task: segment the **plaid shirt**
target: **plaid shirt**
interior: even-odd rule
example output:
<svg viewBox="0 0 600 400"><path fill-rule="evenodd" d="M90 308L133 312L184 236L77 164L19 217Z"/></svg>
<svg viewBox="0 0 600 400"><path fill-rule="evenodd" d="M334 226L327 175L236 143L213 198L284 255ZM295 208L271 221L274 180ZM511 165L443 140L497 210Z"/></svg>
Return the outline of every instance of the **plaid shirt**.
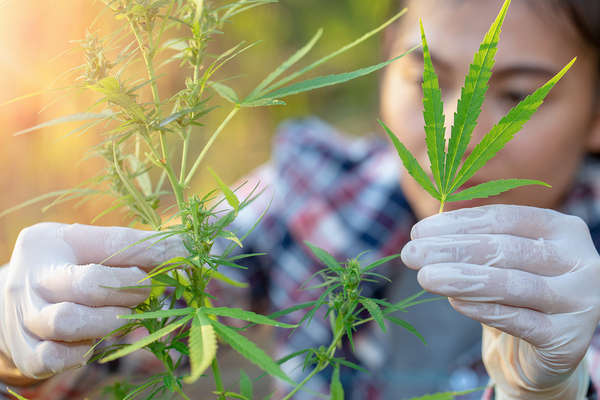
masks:
<svg viewBox="0 0 600 400"><path fill-rule="evenodd" d="M264 312L275 311L319 298L320 290L298 290L322 265L308 250L304 242L308 241L325 249L341 262L367 251L360 259L365 262L398 253L409 239L410 230L416 219L399 187L399 164L397 154L382 140L373 136L350 138L337 132L331 127L315 119L284 124L275 139L272 161L246 177L249 182L237 192L242 199L259 181L270 183L266 192L241 212L235 223L241 235L255 223L272 199L272 203L260 224L244 242L243 252L269 254L240 260L248 270L231 270L231 276L249 281L249 292L238 292L229 288L217 288L220 302L229 305L250 304ZM402 316L416 327L429 342L426 347L409 332L391 327L385 335L376 324L364 324L353 336L356 352L351 351L346 342L337 356L365 366L373 374L369 375L349 369L341 370L347 399L390 399L407 398L435 391L464 389L486 386L488 380L480 359L480 326L454 311L442 300L419 305ZM147 360L121 362L117 371L110 371L110 366L94 364L58 375L35 387L19 391L29 399L82 399L89 388L109 381L114 374L127 375L145 373L154 365ZM600 243L600 165L592 162L583 165L576 184L562 211L581 216L587 223L598 248ZM321 314L289 336L289 331L276 330L275 358L305 348L326 345L332 340L328 322ZM413 271L400 265L399 261L379 268L378 272L391 277L394 283L371 282L363 286L363 295L381 297L396 301L419 291ZM600 331L596 332L588 356L591 378L596 387L600 382ZM308 389L328 393L330 371L326 370L309 381ZM302 379L301 360L291 360L282 366L294 380ZM292 313L283 322L298 323L303 314ZM493 400L493 390L487 389L483 395L484 400ZM301 391L294 399L307 399L315 397ZM281 387L272 398L280 398L288 388ZM459 399L482 399L480 392Z"/></svg>

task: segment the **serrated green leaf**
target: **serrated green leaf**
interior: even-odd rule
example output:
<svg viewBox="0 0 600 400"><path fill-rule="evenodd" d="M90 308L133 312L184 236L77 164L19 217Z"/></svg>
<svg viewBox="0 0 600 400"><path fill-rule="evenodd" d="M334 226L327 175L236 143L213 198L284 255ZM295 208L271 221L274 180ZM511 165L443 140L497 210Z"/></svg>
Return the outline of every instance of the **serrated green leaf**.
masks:
<svg viewBox="0 0 600 400"><path fill-rule="evenodd" d="M172 341L170 345L171 347L180 353L184 355L189 356L189 349L186 344L183 343L179 341Z"/></svg>
<svg viewBox="0 0 600 400"><path fill-rule="evenodd" d="M259 348L252 342L229 327L211 319L209 319L215 330L221 337L226 342L235 350L249 361L256 365L272 376L278 378L287 383L294 385L296 383L292 380L283 372L278 364L274 362L272 358L266 354L263 350Z"/></svg>
<svg viewBox="0 0 600 400"><path fill-rule="evenodd" d="M268 93L256 100L267 98L272 99L277 99L300 93L305 92L324 87L330 86L349 81L376 71L384 67L402 57L412 50L412 49L407 52L394 58L370 67L359 69L351 72L331 75L309 79L301 82L296 83Z"/></svg>
<svg viewBox="0 0 600 400"><path fill-rule="evenodd" d="M208 168L209 171L213 176L224 194L227 201L230 206L234 209L236 213L239 212L239 207L240 205L239 200L233 192L218 176L211 168Z"/></svg>
<svg viewBox="0 0 600 400"><path fill-rule="evenodd" d="M107 100L111 101L119 106L132 117L133 117L146 124L147 121L142 109L130 96L122 92L118 80L111 76L99 80L95 85L89 85L89 88L105 95Z"/></svg>
<svg viewBox="0 0 600 400"><path fill-rule="evenodd" d="M457 174L456 179L448 191L448 195L452 193L474 175L476 171L482 167L502 149L514 136L537 110L551 89L573 64L575 60L574 58L571 62L545 84L517 105L490 130L475 147L462 166Z"/></svg>
<svg viewBox="0 0 600 400"><path fill-rule="evenodd" d="M284 105L288 104L281 100L274 99L268 98L258 100L252 101L239 103L241 107L260 107L265 106L280 105Z"/></svg>
<svg viewBox="0 0 600 400"><path fill-rule="evenodd" d="M384 317L382 312L380 308L377 303L376 303L370 299L362 297L359 301L368 311L381 328L383 332L386 332L385 324L383 319Z"/></svg>
<svg viewBox="0 0 600 400"><path fill-rule="evenodd" d="M362 272L366 272L371 270L392 260L393 259L400 257L400 253L395 255L389 256L378 260L362 268Z"/></svg>
<svg viewBox="0 0 600 400"><path fill-rule="evenodd" d="M200 105L195 107L184 109L174 113L163 119L159 125L159 127L163 127L183 116L193 113L199 113L194 116L194 119L207 114L214 109L219 108L216 106L206 109L204 105Z"/></svg>
<svg viewBox="0 0 600 400"><path fill-rule="evenodd" d="M121 181L134 200L139 210L154 230L157 230L161 224L161 220L154 209L147 203L143 195L138 190L128 177L123 172L119 164L116 152L116 146L113 146L113 156L115 169Z"/></svg>
<svg viewBox="0 0 600 400"><path fill-rule="evenodd" d="M235 242L238 246L243 247L241 242L236 235L232 232L224 230L222 230L217 233L217 236Z"/></svg>
<svg viewBox="0 0 600 400"><path fill-rule="evenodd" d="M167 318L165 317L179 316L190 315L194 313L196 309L192 307L186 307L188 308L179 309L161 310L152 312L148 312L135 314L123 315L119 315L118 318L125 319L139 319L141 320L146 319Z"/></svg>
<svg viewBox="0 0 600 400"><path fill-rule="evenodd" d="M217 340L215 330L208 317L198 309L195 314L190 331L189 347L191 370L189 376L185 378L185 383L193 383L198 379L211 364L216 355L217 347Z"/></svg>
<svg viewBox="0 0 600 400"><path fill-rule="evenodd" d="M486 198L493 195L496 195L514 188L527 185L540 185L548 187L551 186L538 180L516 179L498 179L500 180L491 181L474 186L453 194L446 199L446 202L468 200L478 198Z"/></svg>
<svg viewBox="0 0 600 400"><path fill-rule="evenodd" d="M378 120L390 138L400 157L407 171L415 180L422 187L433 197L439 201L441 201L441 196L423 169L418 163L417 161L403 144L399 140L396 136L382 121Z"/></svg>
<svg viewBox="0 0 600 400"><path fill-rule="evenodd" d="M438 191L443 192L442 182L444 181L444 165L446 160L445 145L446 147L445 132L446 129L444 125L445 119L443 112L443 104L437 76L435 73L428 47L422 23L420 20L420 25L424 62L423 82L422 86L423 94L423 104L424 108L423 113L425 123L426 143L430 162L430 166Z"/></svg>
<svg viewBox="0 0 600 400"><path fill-rule="evenodd" d="M338 364L334 369L331 380L330 387L331 400L344 400L345 396L343 387L340 380L340 369Z"/></svg>
<svg viewBox="0 0 600 400"><path fill-rule="evenodd" d="M220 83L213 83L211 86L221 97L225 99L234 104L238 104L239 103L239 99L236 92L230 87Z"/></svg>
<svg viewBox="0 0 600 400"><path fill-rule="evenodd" d="M114 117L114 112L111 110L104 110L100 113L80 113L63 116L26 129L17 132L13 134L15 136L47 127L60 124L71 122L90 120L100 120Z"/></svg>
<svg viewBox="0 0 600 400"><path fill-rule="evenodd" d="M395 317L387 315L385 315L384 318L397 325L402 327L417 336L425 345L427 344L424 338L423 337L412 325L405 321Z"/></svg>
<svg viewBox="0 0 600 400"><path fill-rule="evenodd" d="M205 267L203 267L204 273L207 275L212 275L212 278L217 280L228 284L235 287L244 288L248 287L248 283L242 282L237 281L223 274L213 270L208 269Z"/></svg>
<svg viewBox="0 0 600 400"><path fill-rule="evenodd" d="M510 1L506 1L503 6L495 21L485 36L477 52L466 76L464 86L461 90L461 96L457 104L457 110L454 117L454 123L451 129L451 133L446 160L443 188L449 187L456 173L472 137L472 133L476 125L487 90L496 52L502 26Z"/></svg>
<svg viewBox="0 0 600 400"><path fill-rule="evenodd" d="M243 370L240 372L240 376L241 374L239 386L240 386L240 394L246 398L246 399L251 400L253 399L253 386L252 382L245 372Z"/></svg>
<svg viewBox="0 0 600 400"><path fill-rule="evenodd" d="M268 87L259 94L262 97L273 97L271 96L265 96L266 93L271 93L276 89L284 85L311 70L323 64L324 63L350 49L376 34L392 23L405 13L408 10L405 8L383 24L362 36L351 43L331 53L312 63L306 67L284 78Z"/></svg>
<svg viewBox="0 0 600 400"><path fill-rule="evenodd" d="M122 357L142 348L155 341L178 329L192 319L193 315L190 315L178 321L172 323L161 329L138 341L128 346L126 346L115 352L103 358L98 362L105 363Z"/></svg>
<svg viewBox="0 0 600 400"><path fill-rule="evenodd" d="M266 316L249 311L237 308L220 307L214 308L207 308L203 307L198 309L207 314L211 314L224 317L228 317L257 324L268 325L285 328L295 328L297 325L291 325L276 321Z"/></svg>
<svg viewBox="0 0 600 400"><path fill-rule="evenodd" d="M341 268L340 264L336 261L334 257L326 251L312 244L307 241L303 242L310 248L314 255L318 258L329 268Z"/></svg>
<svg viewBox="0 0 600 400"><path fill-rule="evenodd" d="M321 27L309 42L290 57L284 62L275 70L270 74L249 94L247 98L250 99L254 98L255 95L259 93L268 85L272 82L284 72L307 54L313 47L320 38L322 36L323 30Z"/></svg>
<svg viewBox="0 0 600 400"><path fill-rule="evenodd" d="M172 375L165 375L163 378L163 383L166 388L172 392L174 392L174 386L173 388L174 380Z"/></svg>

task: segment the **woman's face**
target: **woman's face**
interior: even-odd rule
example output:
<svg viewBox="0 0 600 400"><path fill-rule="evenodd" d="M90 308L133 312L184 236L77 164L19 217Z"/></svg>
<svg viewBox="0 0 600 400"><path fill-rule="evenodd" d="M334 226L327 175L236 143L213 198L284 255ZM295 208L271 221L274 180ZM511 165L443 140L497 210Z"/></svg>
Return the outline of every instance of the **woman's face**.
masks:
<svg viewBox="0 0 600 400"><path fill-rule="evenodd" d="M573 181L579 163L586 152L600 150L600 134L596 96L597 60L593 50L583 43L569 21L556 19L544 8L534 7L525 0L514 0L509 8L503 27L486 98L466 156L499 119L521 100L544 84L577 55L577 61L550 93L538 111L502 150L468 182L467 187L490 180L514 178L542 180L553 187L531 186L521 187L487 199L447 203L445 210L495 203L516 204L548 208L557 208ZM502 0L421 0L409 2L409 12L405 15L393 49L395 55L421 43L418 19L422 20L434 66L438 75L446 119L447 138L449 135L457 100L473 55L502 6ZM421 48L388 66L382 81L381 100L382 118L427 171L430 165L425 144L421 82L423 65ZM428 195L407 173L403 173L401 185L418 218L426 217L439 211L439 203Z"/></svg>

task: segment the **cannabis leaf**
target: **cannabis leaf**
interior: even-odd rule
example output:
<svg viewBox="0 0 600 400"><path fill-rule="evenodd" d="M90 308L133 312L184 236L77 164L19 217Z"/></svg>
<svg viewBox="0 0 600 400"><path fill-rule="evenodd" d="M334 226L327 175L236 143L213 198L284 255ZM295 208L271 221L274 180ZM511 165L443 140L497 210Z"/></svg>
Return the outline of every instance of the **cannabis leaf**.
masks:
<svg viewBox="0 0 600 400"><path fill-rule="evenodd" d="M464 184L508 143L536 111L552 88L573 64L574 59L549 81L514 107L487 133L462 163L479 116L491 76L501 28L511 1L505 0L501 11L485 36L469 68L457 107L449 141L446 144L443 108L440 89L429 51L423 27L421 22L421 33L424 61L423 84L423 99L426 140L432 180L415 158L383 122L379 121L391 139L407 171L423 189L440 202L440 213L446 202L489 197L520 186L535 184L550 187L545 183L537 180L521 179L501 179L480 184L455 193Z"/></svg>

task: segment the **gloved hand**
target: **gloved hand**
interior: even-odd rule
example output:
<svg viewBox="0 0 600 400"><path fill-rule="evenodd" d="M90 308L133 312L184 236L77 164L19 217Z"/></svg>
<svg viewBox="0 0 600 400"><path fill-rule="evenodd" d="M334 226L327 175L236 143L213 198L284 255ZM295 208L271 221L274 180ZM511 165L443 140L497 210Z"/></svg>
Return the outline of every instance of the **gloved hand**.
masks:
<svg viewBox="0 0 600 400"><path fill-rule="evenodd" d="M41 379L86 363L91 355L84 356L97 339L124 325L126 320L117 319L117 315L130 314L132 308L145 300L149 294L149 289L111 289L100 286L117 287L135 286L147 276L144 270L175 257L186 255L181 239L173 237L149 247L156 239L151 239L118 254L102 265L98 264L132 244L155 233L119 227L100 227L51 223L41 223L25 229L19 235L9 265L0 268L0 366L0 378L11 384L17 384L26 378Z"/></svg>
<svg viewBox="0 0 600 400"><path fill-rule="evenodd" d="M424 289L448 297L456 310L484 324L483 357L487 371L496 383L496 398L500 400L555 399L581 400L585 396L589 380L586 364L583 359L600 318L600 258L592 242L588 227L581 219L549 210L520 206L494 205L439 214L423 220L413 226L412 239L402 251L402 259L408 267L419 270L418 281Z"/></svg>

